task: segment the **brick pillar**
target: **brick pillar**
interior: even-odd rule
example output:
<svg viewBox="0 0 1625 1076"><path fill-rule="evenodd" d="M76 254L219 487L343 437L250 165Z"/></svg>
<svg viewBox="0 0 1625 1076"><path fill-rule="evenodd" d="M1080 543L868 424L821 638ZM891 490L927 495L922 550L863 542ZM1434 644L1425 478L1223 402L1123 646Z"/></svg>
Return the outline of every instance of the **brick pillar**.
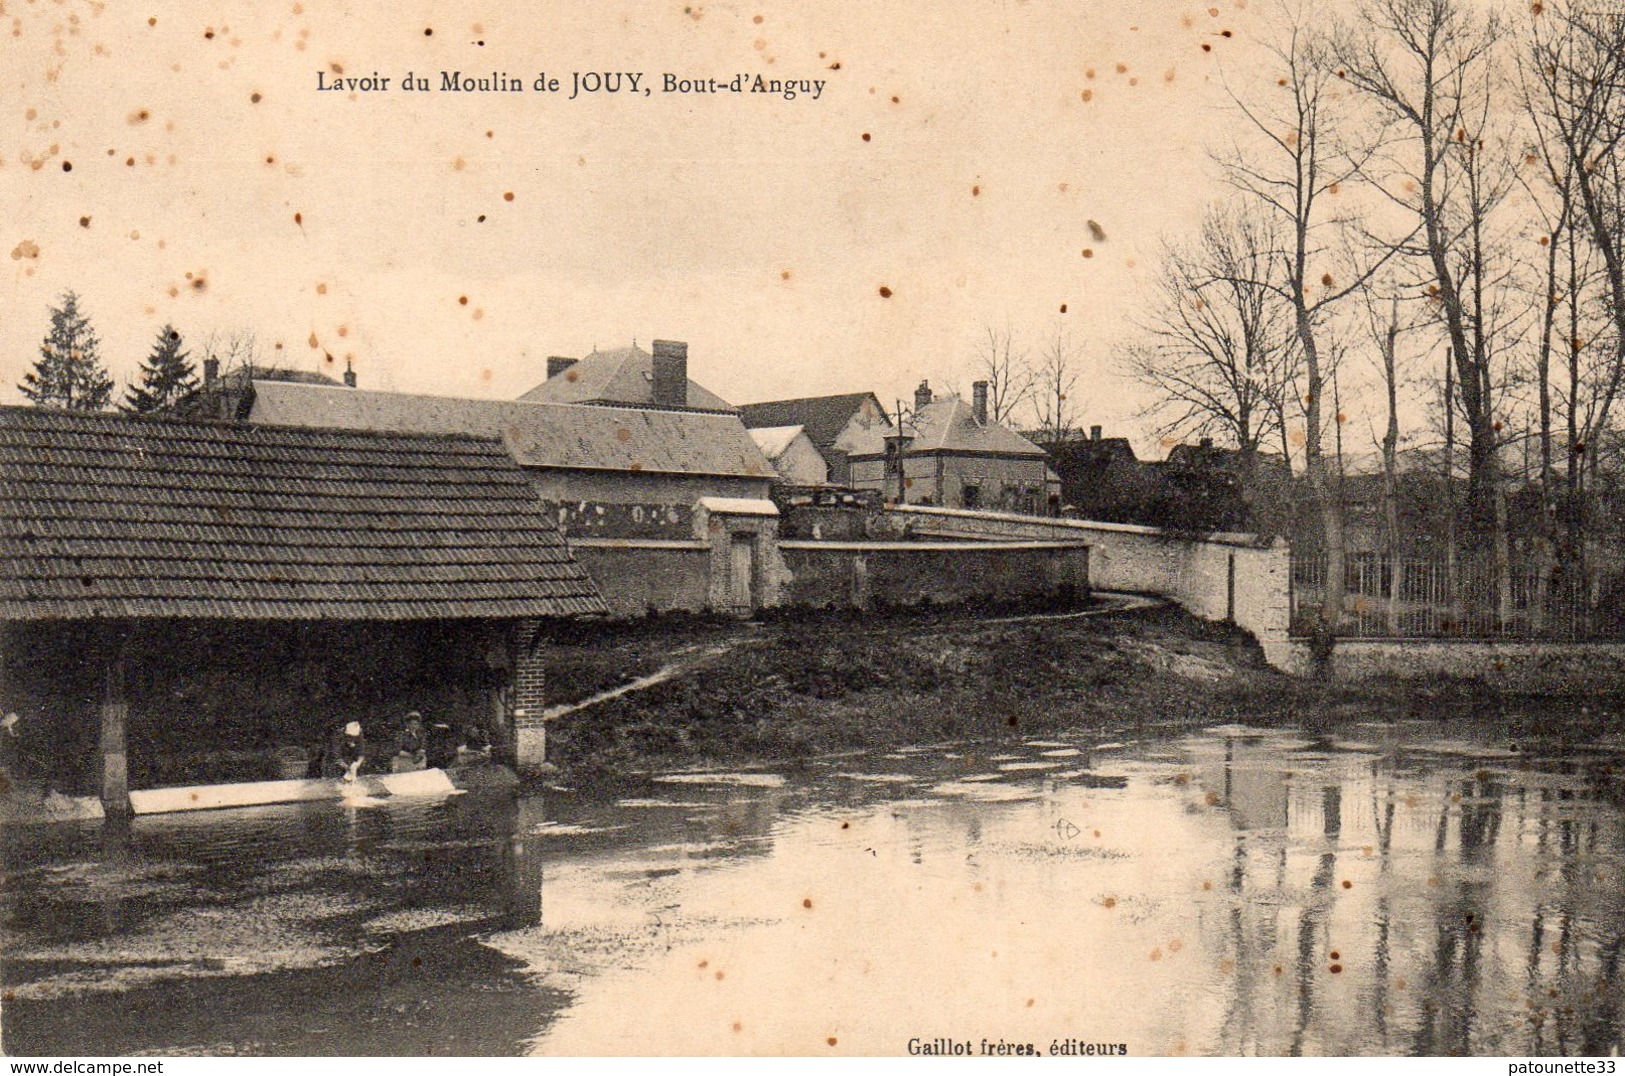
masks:
<svg viewBox="0 0 1625 1076"><path fill-rule="evenodd" d="M521 630L521 642L516 657L512 695L515 764L520 773L536 774L542 772L546 761L546 741L543 717L546 709L545 688L545 651L539 639L532 639L533 630Z"/></svg>

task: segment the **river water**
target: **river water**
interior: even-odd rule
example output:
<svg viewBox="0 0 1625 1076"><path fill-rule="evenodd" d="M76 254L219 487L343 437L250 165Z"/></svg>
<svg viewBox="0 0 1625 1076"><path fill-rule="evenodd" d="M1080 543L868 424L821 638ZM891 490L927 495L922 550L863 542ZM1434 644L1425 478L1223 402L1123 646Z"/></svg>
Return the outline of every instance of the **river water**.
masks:
<svg viewBox="0 0 1625 1076"><path fill-rule="evenodd" d="M1625 1017L1625 742L1550 755L1432 723L1351 725L1330 736L1226 726L1183 737L1114 744L1083 736L987 745L945 745L824 759L791 769L664 775L614 789L305 805L148 817L117 826L13 827L4 834L2 1033L9 1054L881 1054L1017 1043L1039 1051L1122 1047L1132 1054L1599 1054L1621 1046Z"/></svg>

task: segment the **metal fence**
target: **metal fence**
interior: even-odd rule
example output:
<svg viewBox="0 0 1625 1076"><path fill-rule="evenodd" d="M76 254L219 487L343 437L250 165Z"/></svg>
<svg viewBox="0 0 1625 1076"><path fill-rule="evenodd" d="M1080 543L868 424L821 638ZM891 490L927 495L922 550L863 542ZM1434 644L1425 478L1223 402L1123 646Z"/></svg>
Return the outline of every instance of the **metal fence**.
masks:
<svg viewBox="0 0 1625 1076"><path fill-rule="evenodd" d="M1597 583L1552 572L1542 587L1539 572L1534 566L1514 563L1505 594L1492 564L1486 556L1438 557L1390 556L1372 551L1346 554L1343 617L1338 634L1356 637L1542 639L1576 641L1625 638L1625 628L1610 602L1601 602ZM1322 605L1327 567L1325 555L1292 554L1292 631L1305 635Z"/></svg>

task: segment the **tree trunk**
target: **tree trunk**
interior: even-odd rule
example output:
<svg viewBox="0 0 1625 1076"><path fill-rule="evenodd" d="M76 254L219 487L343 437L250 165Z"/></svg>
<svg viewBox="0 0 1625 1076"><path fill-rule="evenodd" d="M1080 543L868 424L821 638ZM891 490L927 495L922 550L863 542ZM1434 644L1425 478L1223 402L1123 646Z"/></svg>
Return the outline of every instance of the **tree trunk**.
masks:
<svg viewBox="0 0 1625 1076"><path fill-rule="evenodd" d="M1387 423L1383 439L1385 544L1388 562L1387 595L1385 630L1390 635L1397 635L1399 630L1400 557L1401 553L1400 530L1398 514L1397 461L1397 445L1399 434L1397 407L1396 342L1399 329L1396 299L1391 312L1390 323L1383 341L1383 356L1387 395Z"/></svg>
<svg viewBox="0 0 1625 1076"><path fill-rule="evenodd" d="M1310 633L1310 649L1314 675L1320 679L1329 679L1333 671L1333 652L1342 617L1345 588L1345 554L1341 507L1327 471L1323 449L1321 407L1323 384L1318 346L1311 317L1302 300L1302 290L1300 286L1296 291L1299 299L1296 319L1298 335L1304 350L1307 388L1306 399L1306 473L1320 522L1326 561L1326 568L1321 607Z"/></svg>
<svg viewBox="0 0 1625 1076"><path fill-rule="evenodd" d="M1495 525L1493 535L1493 552L1497 591L1496 632L1505 631L1514 619L1514 597L1510 550L1508 508L1504 486L1498 481L1494 493Z"/></svg>

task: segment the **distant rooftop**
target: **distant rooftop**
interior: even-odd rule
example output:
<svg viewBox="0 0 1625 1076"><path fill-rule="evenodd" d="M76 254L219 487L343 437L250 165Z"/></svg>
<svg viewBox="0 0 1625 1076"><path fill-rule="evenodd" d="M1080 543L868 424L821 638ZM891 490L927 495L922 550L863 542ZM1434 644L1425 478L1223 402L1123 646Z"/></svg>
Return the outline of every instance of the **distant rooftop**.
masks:
<svg viewBox="0 0 1625 1076"><path fill-rule="evenodd" d="M762 478L772 478L774 471L734 413L456 398L395 393L336 387L255 381L255 401L248 421L264 425L428 433L463 433L502 439L522 466Z"/></svg>
<svg viewBox="0 0 1625 1076"><path fill-rule="evenodd" d="M865 401L872 401L877 411L884 416L885 410L873 392L856 393L761 402L742 405L740 411L746 426L752 428L779 428L797 425L805 427L809 439L819 448L830 448L855 414L861 409Z"/></svg>
<svg viewBox="0 0 1625 1076"><path fill-rule="evenodd" d="M655 390L655 360L651 353L634 346L590 353L520 396L521 401L556 403L618 403L639 406L668 406L657 401ZM686 379L686 345L684 355L686 395L680 406L695 410L735 413L738 409L696 382ZM553 362L566 362L570 360L549 360Z"/></svg>
<svg viewBox="0 0 1625 1076"><path fill-rule="evenodd" d="M749 430L749 434L757 446L770 461L776 461L804 431L804 427L797 425L792 426L755 428Z"/></svg>
<svg viewBox="0 0 1625 1076"><path fill-rule="evenodd" d="M992 455L1044 457L1044 450L1002 424L977 422L972 406L956 395L948 395L916 408L912 419L905 421L902 433L912 438L906 451L914 453L951 451ZM886 439L891 436L889 428L876 428L853 438L852 456L878 456L884 454Z"/></svg>
<svg viewBox="0 0 1625 1076"><path fill-rule="evenodd" d="M267 381L334 386L339 386L341 382L320 372L301 370L289 367L248 365L239 365L221 374L219 380L237 386L243 386L252 381Z"/></svg>

